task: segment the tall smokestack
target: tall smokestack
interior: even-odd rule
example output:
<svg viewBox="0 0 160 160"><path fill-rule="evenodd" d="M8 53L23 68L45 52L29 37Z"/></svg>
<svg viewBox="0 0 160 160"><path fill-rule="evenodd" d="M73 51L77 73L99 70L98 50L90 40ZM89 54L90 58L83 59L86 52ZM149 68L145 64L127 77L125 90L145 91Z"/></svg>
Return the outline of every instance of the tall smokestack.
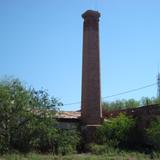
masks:
<svg viewBox="0 0 160 160"><path fill-rule="evenodd" d="M100 76L100 58L99 53L100 55L99 42L99 21L100 13L96 11L89 10L82 14L83 19L84 17L83 32L83 56L82 77L82 89L81 110L81 114L82 122L87 125L96 125L100 124L102 119L101 98Z"/></svg>

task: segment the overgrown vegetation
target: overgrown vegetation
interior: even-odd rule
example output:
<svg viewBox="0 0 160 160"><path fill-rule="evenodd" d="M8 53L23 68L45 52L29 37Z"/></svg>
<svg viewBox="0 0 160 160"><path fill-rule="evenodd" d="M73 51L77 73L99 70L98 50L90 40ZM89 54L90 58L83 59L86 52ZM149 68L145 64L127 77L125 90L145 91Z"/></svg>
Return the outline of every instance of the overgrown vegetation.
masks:
<svg viewBox="0 0 160 160"><path fill-rule="evenodd" d="M28 152L34 150L40 152L50 152L54 154L62 154L71 153L76 151L76 146L79 141L79 134L76 133L76 131L69 131L61 130L57 128L57 123L54 117L58 109L57 106L62 105L55 97L50 97L46 90L42 90L36 91L35 89L26 87L17 79L7 79L0 81L0 153L3 154L9 152L15 151L16 150L22 152Z"/></svg>
<svg viewBox="0 0 160 160"><path fill-rule="evenodd" d="M89 149L91 153L98 154L100 154L112 151L119 150L135 150L146 153L153 154L153 150L159 152L160 150L160 117L158 116L153 118L148 126L142 128L140 124L145 122L142 119L142 123L139 118L137 119L134 118L121 113L117 117L108 119L99 127L97 128L96 137L96 143L92 144L89 145Z"/></svg>
<svg viewBox="0 0 160 160"><path fill-rule="evenodd" d="M155 119L151 121L150 125L147 129L146 128L148 139L149 137L150 143L152 146L153 147L158 150L160 150L160 117L159 117L155 118Z"/></svg>
<svg viewBox="0 0 160 160"><path fill-rule="evenodd" d="M118 117L109 119L110 120L104 121L104 123L98 128L97 129L97 139L99 144L107 144L107 145L112 147L127 146L127 144L129 137L130 132L131 132L135 125L135 120L131 117L129 117L123 114L120 114Z"/></svg>
<svg viewBox="0 0 160 160"><path fill-rule="evenodd" d="M84 145L81 141L81 135L79 131L75 130L64 130L58 128L58 123L55 118L55 115L59 109L59 106L63 104L55 98L50 96L46 90L36 90L33 88L27 88L19 79L6 79L0 81L0 154L23 153L36 152L46 154L63 155L76 153L80 150L84 150L83 147L92 153L97 155L101 154L105 155L114 154L121 154L125 150L135 149L139 151L146 152L146 148L149 149L149 154L153 157L158 157L159 154L154 155L153 151L160 152L160 117L152 117L152 121L147 126L147 128L140 127L137 125L146 120L140 116L136 119L130 116L123 114L119 114L119 116L105 120L101 126L97 128L95 143ZM160 103L160 99L156 98L148 99L150 98L142 98L141 101L127 100L118 101L110 103L104 103L103 107L108 110L131 108L137 107L141 105L148 105L158 103ZM13 160L8 155L1 158ZM59 159L59 157L57 156L51 158ZM15 154L16 160L18 155ZM91 156L86 158L90 159L90 157L95 158ZM23 155L19 157L23 159ZM78 159L84 159L84 157L80 158ZM106 156L103 157L105 160ZM32 159L29 155L29 158Z"/></svg>

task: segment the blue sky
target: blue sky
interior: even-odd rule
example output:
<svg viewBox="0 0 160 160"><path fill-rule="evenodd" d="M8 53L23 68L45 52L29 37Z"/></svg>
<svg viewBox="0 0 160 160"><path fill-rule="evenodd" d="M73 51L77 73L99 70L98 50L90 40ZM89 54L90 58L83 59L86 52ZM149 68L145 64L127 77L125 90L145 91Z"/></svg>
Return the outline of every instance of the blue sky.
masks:
<svg viewBox="0 0 160 160"><path fill-rule="evenodd" d="M160 0L26 0L0 0L0 76L3 77L5 75L16 77L37 89L48 89L49 94L58 98L64 103L76 102L81 100L81 82L82 48L82 26L83 22L81 15L85 10L92 9L97 10L101 12L100 25L101 71L101 79L102 97L147 85L152 83L156 83L156 77L158 70L158 64L160 64ZM112 101L118 99L127 99L132 98L139 99L144 96L152 97L157 95L157 86L138 91L104 100ZM63 106L62 109L67 110L76 110L80 108L80 104L68 106Z"/></svg>

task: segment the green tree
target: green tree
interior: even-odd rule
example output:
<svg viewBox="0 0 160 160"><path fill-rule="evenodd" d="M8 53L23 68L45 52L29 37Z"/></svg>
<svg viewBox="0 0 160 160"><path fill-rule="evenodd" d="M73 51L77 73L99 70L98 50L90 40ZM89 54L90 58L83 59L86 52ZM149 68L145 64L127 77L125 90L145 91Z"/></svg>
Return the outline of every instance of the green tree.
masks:
<svg viewBox="0 0 160 160"><path fill-rule="evenodd" d="M131 108L136 108L140 106L140 102L133 99L126 100L122 99L124 100L117 100L113 102L108 103L110 102L103 102L102 105L103 109L108 111L112 111L117 110Z"/></svg>
<svg viewBox="0 0 160 160"><path fill-rule="evenodd" d="M54 98L50 98L47 92L42 90L38 91L32 88L26 88L22 83L22 82L17 79L4 79L6 80L1 80L0 85L0 153L6 152L10 150L15 149L27 151L35 145L39 141L36 139L41 138L40 133L47 139L48 143L51 135L56 134L56 128L55 130L56 123L53 117L57 110L57 106L62 105L58 100Z"/></svg>
<svg viewBox="0 0 160 160"><path fill-rule="evenodd" d="M142 97L140 101L140 102L142 106L146 106L154 104L155 100L155 98L153 96L152 98L146 97Z"/></svg>

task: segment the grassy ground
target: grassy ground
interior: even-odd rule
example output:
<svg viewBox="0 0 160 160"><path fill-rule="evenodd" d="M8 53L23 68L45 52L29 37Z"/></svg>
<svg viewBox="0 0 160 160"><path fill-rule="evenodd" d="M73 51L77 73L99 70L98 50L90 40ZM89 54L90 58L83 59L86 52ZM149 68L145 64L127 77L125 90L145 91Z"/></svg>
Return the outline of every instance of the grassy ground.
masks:
<svg viewBox="0 0 160 160"><path fill-rule="evenodd" d="M147 155L135 152L127 152L129 153L124 152L120 152L119 154L112 153L108 153L103 155L99 155L83 154L70 155L66 156L62 156L44 155L32 153L25 155L14 154L2 156L1 155L0 160L152 160L150 159L156 160L160 160L160 153L156 154L156 153L151 154L153 155Z"/></svg>

